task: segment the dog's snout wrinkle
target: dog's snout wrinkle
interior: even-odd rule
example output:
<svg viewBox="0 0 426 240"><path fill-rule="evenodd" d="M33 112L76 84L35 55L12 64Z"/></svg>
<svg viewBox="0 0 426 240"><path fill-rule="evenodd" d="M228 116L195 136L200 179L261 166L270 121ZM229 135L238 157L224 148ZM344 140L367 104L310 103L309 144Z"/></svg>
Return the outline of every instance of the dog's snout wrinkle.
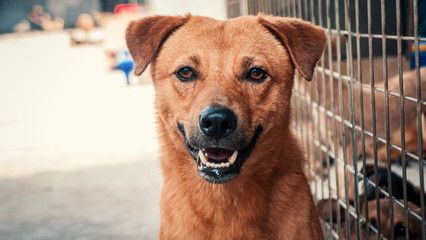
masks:
<svg viewBox="0 0 426 240"><path fill-rule="evenodd" d="M220 106L209 106L203 110L199 118L199 125L202 132L207 136L218 140L227 136L235 130L237 126L237 118L235 114L228 108Z"/></svg>

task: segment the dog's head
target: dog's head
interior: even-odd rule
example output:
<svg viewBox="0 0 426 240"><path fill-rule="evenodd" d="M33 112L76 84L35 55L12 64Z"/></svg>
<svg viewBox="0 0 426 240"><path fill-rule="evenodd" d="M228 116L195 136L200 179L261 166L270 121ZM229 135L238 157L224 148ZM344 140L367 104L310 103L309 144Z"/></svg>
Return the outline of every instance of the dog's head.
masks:
<svg viewBox="0 0 426 240"><path fill-rule="evenodd" d="M185 16L152 16L130 23L126 32L126 39L129 50L135 61L135 73L139 76L151 62L151 71L156 91L156 105L160 127L170 145L185 147L196 163L200 175L209 182L222 183L229 181L238 175L243 164L252 157L259 145L266 148L278 140L272 138L286 133L289 123L290 103L295 67L306 80L312 79L314 67L324 51L326 40L322 29L298 19L261 16L242 17L227 21L218 21L210 18L187 15ZM269 142L261 136L268 135Z"/></svg>

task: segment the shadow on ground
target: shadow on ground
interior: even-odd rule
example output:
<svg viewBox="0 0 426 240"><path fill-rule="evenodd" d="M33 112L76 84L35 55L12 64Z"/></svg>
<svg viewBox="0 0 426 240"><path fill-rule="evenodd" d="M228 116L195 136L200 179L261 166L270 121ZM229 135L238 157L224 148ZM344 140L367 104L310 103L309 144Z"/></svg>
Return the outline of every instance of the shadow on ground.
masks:
<svg viewBox="0 0 426 240"><path fill-rule="evenodd" d="M159 221L159 209L158 205L161 185L161 177L156 154L152 153L151 160L128 162L106 167L90 168L65 172L39 173L28 177L16 179L0 179L0 239L158 239Z"/></svg>

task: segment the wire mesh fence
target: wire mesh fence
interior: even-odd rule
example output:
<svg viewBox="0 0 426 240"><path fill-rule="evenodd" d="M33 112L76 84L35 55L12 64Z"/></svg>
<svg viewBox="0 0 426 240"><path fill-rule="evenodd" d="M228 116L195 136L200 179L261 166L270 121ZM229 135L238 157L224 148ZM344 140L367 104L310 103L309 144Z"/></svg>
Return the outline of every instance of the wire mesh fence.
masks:
<svg viewBox="0 0 426 240"><path fill-rule="evenodd" d="M301 18L323 27L328 40L328 46L315 71L314 79L309 83L296 75L292 101L293 113L292 125L300 138L307 155L306 173L310 182L326 238L333 239L426 239L425 172L426 101L426 2L413 0L408 1L334 0L227 0L228 18L249 14L255 15L260 12L280 16Z"/></svg>

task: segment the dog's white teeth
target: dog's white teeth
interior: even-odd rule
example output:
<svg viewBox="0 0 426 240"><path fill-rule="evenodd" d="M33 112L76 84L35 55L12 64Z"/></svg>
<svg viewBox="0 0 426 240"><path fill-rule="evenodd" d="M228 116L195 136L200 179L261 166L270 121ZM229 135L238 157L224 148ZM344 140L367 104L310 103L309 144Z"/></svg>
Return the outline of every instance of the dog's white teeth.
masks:
<svg viewBox="0 0 426 240"><path fill-rule="evenodd" d="M228 158L228 161L230 165L233 165L234 164L236 160L238 155L238 151L235 151L232 155L232 156Z"/></svg>
<svg viewBox="0 0 426 240"><path fill-rule="evenodd" d="M215 162L209 161L208 158L202 150L200 149L198 153L198 156L201 161L206 167L215 168L227 168L234 164L236 160L238 155L238 151L236 151L228 158L226 162L217 163Z"/></svg>
<svg viewBox="0 0 426 240"><path fill-rule="evenodd" d="M202 150L199 150L199 154L198 154L200 159L202 163L206 165L207 161L207 159Z"/></svg>
<svg viewBox="0 0 426 240"><path fill-rule="evenodd" d="M205 164L207 167L214 168L223 168L230 167L231 164L228 162L216 163L208 162Z"/></svg>

